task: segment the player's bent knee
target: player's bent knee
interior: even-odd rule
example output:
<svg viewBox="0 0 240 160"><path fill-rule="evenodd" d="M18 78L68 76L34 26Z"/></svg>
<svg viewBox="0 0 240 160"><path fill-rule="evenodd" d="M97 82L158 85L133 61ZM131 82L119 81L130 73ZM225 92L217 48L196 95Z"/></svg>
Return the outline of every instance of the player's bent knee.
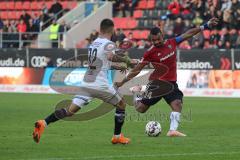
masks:
<svg viewBox="0 0 240 160"><path fill-rule="evenodd" d="M124 100L120 100L122 101L118 101L120 102L115 106L121 109L125 109L126 107L126 102L125 104Z"/></svg>
<svg viewBox="0 0 240 160"><path fill-rule="evenodd" d="M182 101L177 99L178 100L174 100L171 104L172 107L174 111L181 112L182 108Z"/></svg>
<svg viewBox="0 0 240 160"><path fill-rule="evenodd" d="M136 108L136 112L137 111L140 113L145 113L147 111L141 108Z"/></svg>

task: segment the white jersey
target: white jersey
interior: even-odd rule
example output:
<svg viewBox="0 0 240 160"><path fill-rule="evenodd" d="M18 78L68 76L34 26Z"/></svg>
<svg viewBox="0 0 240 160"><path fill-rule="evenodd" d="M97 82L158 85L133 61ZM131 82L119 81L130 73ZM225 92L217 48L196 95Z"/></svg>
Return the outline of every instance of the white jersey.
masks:
<svg viewBox="0 0 240 160"><path fill-rule="evenodd" d="M111 60L110 62L107 58L107 53L112 52L114 52L116 47L115 45L116 44L111 41L105 38L97 38L96 40L92 42L88 49L88 60L89 66L87 71L84 76L83 82L82 84L86 87L104 89L108 89L109 87L109 82L108 73L111 68Z"/></svg>

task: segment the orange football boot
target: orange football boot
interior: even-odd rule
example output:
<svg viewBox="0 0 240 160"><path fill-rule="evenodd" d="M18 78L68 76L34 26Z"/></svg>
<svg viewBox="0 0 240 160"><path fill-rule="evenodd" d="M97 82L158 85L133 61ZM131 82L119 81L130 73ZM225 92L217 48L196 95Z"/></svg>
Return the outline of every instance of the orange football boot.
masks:
<svg viewBox="0 0 240 160"><path fill-rule="evenodd" d="M44 120L39 120L35 123L35 127L32 136L33 134L33 140L37 143L39 143L40 139L41 136L44 131L45 127L46 127L45 124Z"/></svg>
<svg viewBox="0 0 240 160"><path fill-rule="evenodd" d="M120 134L120 137L116 137L115 135L113 136L111 141L113 145L114 144L118 144L117 143L123 144L127 144L130 143L130 139L123 136L123 134Z"/></svg>
<svg viewBox="0 0 240 160"><path fill-rule="evenodd" d="M168 130L167 136L172 137L185 137L186 135L178 131L170 130L169 132Z"/></svg>

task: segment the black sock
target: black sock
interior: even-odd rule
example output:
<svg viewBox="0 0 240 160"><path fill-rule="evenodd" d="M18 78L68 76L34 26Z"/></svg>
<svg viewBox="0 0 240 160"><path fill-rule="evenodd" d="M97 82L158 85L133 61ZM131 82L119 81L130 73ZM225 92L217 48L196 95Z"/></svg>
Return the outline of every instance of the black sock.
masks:
<svg viewBox="0 0 240 160"><path fill-rule="evenodd" d="M55 110L55 112L54 112L45 119L45 120L47 124L47 125L54 122L59 121L57 120L62 119L66 117L67 116L67 112L66 109L62 108L63 109Z"/></svg>
<svg viewBox="0 0 240 160"><path fill-rule="evenodd" d="M125 116L125 110L124 110L117 108L115 112L115 124L114 135L119 135L121 133L121 129L124 122Z"/></svg>

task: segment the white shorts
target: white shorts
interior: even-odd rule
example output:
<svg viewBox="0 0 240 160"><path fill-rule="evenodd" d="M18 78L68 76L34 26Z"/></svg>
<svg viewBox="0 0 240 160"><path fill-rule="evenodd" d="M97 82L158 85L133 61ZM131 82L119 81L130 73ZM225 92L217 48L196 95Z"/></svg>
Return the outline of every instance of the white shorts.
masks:
<svg viewBox="0 0 240 160"><path fill-rule="evenodd" d="M115 106L116 105L121 101L122 97L118 92L113 86L109 86L108 89L97 89L91 88L81 87L81 93L78 95L74 96L72 103L80 107L81 108L85 105L87 105L93 98L97 98L102 100L107 103L111 104Z"/></svg>

